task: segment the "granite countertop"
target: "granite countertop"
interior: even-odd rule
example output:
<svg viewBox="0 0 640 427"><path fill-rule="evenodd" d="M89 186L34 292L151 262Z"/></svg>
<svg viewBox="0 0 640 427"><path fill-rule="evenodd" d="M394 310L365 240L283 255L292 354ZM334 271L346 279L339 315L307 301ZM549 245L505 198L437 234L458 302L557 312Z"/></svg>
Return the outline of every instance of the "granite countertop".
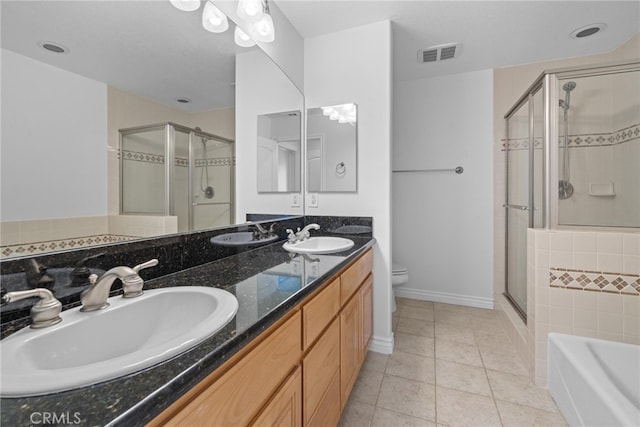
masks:
<svg viewBox="0 0 640 427"><path fill-rule="evenodd" d="M25 398L5 398L0 400L2 424L15 426L41 424L44 416L54 414L61 425L142 425L153 419L178 398L194 386L336 273L349 262L375 244L374 238L349 236L356 244L351 249L339 253L324 255L294 255L283 250L282 241L145 282L145 289L179 286L208 286L221 288L235 295L240 306L234 319L221 330L190 350L162 363L124 377L71 391Z"/></svg>

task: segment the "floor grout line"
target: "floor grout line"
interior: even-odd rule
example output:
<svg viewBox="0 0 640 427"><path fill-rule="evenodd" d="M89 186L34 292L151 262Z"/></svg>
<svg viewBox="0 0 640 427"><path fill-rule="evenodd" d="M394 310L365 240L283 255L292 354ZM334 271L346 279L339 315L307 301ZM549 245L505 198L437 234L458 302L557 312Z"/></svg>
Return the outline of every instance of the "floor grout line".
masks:
<svg viewBox="0 0 640 427"><path fill-rule="evenodd" d="M502 398L497 400L493 385L489 377L489 372L494 372L527 378L530 383L530 377L498 369L491 369L487 366L486 357L481 350L481 341L485 347L492 342L481 339L483 333L489 339L494 326L492 324L495 319L492 314L477 318L478 323L474 323L474 314L460 310L448 310L441 308L437 309L434 303L429 306L424 307L425 311L433 313L432 320L421 318L414 314L415 317L406 317L402 315L403 304L400 303L395 314L396 333L418 338L427 338L433 341L433 348L429 355L407 351L396 350L396 352L423 358L431 358L433 363L433 382L423 381L391 374L387 372L391 355L386 355L380 386L376 394L372 417L368 422L369 427L374 423L376 410L378 409L432 422L427 418L420 417L395 409L391 409L379 406L383 383L387 376L420 383L434 387L433 403L434 407L435 424L444 426L444 420L440 420L440 415L438 411L438 388L459 392L467 393L491 399L499 424L504 427L508 427L498 407L498 401L503 402ZM438 360L447 363L455 363L474 368L481 368L489 389L489 395L439 385L437 370ZM477 352L481 366L437 357L438 342L453 342L460 345L473 346ZM438 324L446 326L471 330L473 339L473 344L468 340L455 339L451 340L444 337L436 337L436 329ZM430 322L424 326L431 330L432 336L422 335L404 331L397 331L402 318L407 321ZM520 403L505 401L507 403L541 411L550 414L558 413ZM416 305L405 306L420 313L421 308ZM449 313L441 317L437 320L436 311ZM451 321L451 317L466 317L466 323L463 319ZM513 344L507 335L508 348L513 348Z"/></svg>

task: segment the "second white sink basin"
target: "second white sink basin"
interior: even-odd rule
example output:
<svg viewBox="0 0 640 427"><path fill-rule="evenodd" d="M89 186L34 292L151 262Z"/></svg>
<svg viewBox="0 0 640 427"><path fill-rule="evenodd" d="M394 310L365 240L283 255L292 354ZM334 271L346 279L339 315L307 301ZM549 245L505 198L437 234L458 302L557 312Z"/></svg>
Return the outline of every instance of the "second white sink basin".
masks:
<svg viewBox="0 0 640 427"><path fill-rule="evenodd" d="M302 241L294 243L287 242L282 247L289 252L305 254L323 254L343 251L351 248L355 244L352 240L340 237L322 236L315 237L312 237Z"/></svg>
<svg viewBox="0 0 640 427"><path fill-rule="evenodd" d="M212 244L220 246L252 246L270 243L278 239L278 236L275 234L255 240L253 232L235 232L233 233L228 233L212 237L210 241Z"/></svg>
<svg viewBox="0 0 640 427"><path fill-rule="evenodd" d="M195 346L225 326L236 314L239 305L234 295L222 289L192 286L145 290L143 295L136 298L126 299L119 296L110 298L108 308L94 312L81 312L76 308L61 313L62 323L43 329L24 328L3 340L0 347L2 380L0 384L0 396L5 397L18 397L44 394L68 390L123 376L143 369L168 359Z"/></svg>

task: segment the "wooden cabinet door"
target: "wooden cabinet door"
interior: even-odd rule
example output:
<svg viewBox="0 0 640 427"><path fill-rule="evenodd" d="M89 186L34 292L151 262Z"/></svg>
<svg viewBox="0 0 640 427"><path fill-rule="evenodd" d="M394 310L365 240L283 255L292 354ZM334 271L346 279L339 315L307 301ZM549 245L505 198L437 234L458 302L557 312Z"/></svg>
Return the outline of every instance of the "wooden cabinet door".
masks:
<svg viewBox="0 0 640 427"><path fill-rule="evenodd" d="M360 299L356 294L344 307L340 315L340 326L341 342L340 355L341 363L340 367L341 383L341 407L344 408L356 379L360 365L361 357L361 326Z"/></svg>
<svg viewBox="0 0 640 427"><path fill-rule="evenodd" d="M318 407L315 413L306 425L306 427L333 427L337 426L340 419L341 413L340 379L340 373L338 369L332 379L327 389L325 396Z"/></svg>
<svg viewBox="0 0 640 427"><path fill-rule="evenodd" d="M373 249L369 249L364 254L341 274L341 304L345 304L350 297L355 293L365 279L372 272L373 258Z"/></svg>
<svg viewBox="0 0 640 427"><path fill-rule="evenodd" d="M373 320L373 276L370 274L360 291L362 320L361 321L362 329L361 354L362 362L366 356L367 349L372 336Z"/></svg>
<svg viewBox="0 0 640 427"><path fill-rule="evenodd" d="M339 372L340 362L340 323L337 317L330 325L326 331L314 345L310 351L303 360L303 381L304 403L304 417L306 426L317 411L324 399L335 399L337 403L334 405L327 405L332 408L337 407L339 412L340 404L340 394L328 396L327 392L335 375Z"/></svg>
<svg viewBox="0 0 640 427"><path fill-rule="evenodd" d="M302 307L303 329L303 350L307 350L310 347L340 310L340 278L336 278L330 283L325 288Z"/></svg>
<svg viewBox="0 0 640 427"><path fill-rule="evenodd" d="M259 416L253 421L252 426L259 427L302 427L302 377L300 367L297 367L277 393L273 397L271 401L267 404Z"/></svg>
<svg viewBox="0 0 640 427"><path fill-rule="evenodd" d="M246 426L268 401L287 375L300 362L301 352L301 314L297 312L218 379L166 422L166 426Z"/></svg>

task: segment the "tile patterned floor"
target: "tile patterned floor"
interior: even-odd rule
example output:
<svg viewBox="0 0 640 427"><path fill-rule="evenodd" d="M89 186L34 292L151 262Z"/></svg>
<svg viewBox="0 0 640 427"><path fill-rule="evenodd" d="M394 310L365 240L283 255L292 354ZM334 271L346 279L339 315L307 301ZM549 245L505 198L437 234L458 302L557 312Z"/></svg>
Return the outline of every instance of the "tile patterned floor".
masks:
<svg viewBox="0 0 640 427"><path fill-rule="evenodd" d="M340 427L461 426L481 427L486 426L518 427L523 426L567 426L547 390L534 386L520 362L499 320L499 312L460 306L399 298L393 320L395 347L392 356L369 352L340 421Z"/></svg>

